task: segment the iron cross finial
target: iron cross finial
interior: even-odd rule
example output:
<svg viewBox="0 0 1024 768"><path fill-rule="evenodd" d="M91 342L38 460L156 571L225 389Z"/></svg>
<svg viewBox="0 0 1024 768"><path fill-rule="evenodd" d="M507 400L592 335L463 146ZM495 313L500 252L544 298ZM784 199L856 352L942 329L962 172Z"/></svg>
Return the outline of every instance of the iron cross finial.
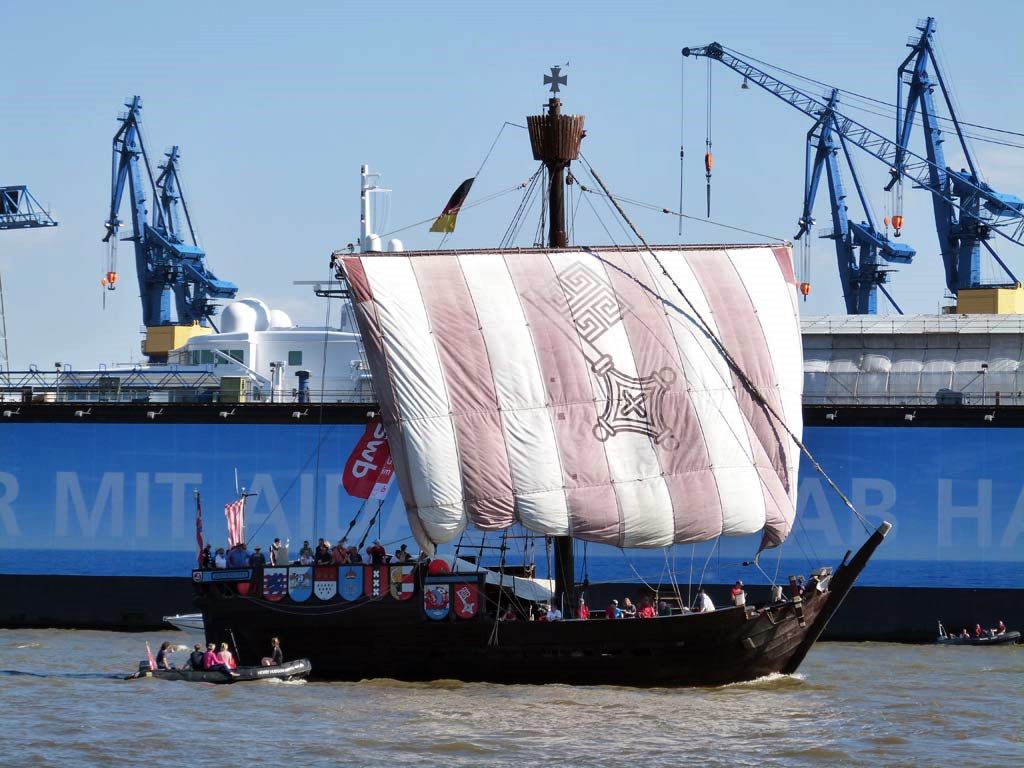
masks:
<svg viewBox="0 0 1024 768"><path fill-rule="evenodd" d="M559 93L560 89L560 85L563 86L567 85L567 76L560 75L561 66L553 66L551 69L551 75L544 75L543 80L543 85L550 85L550 89L553 95Z"/></svg>

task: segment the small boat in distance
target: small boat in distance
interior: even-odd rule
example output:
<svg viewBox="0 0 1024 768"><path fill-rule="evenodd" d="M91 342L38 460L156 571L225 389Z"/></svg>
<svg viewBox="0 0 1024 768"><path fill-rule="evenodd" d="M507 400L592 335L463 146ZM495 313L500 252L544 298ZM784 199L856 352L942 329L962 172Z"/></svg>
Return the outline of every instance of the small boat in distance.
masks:
<svg viewBox="0 0 1024 768"><path fill-rule="evenodd" d="M982 646L1011 645L1020 641L1021 635L1020 631L1013 631L990 629L986 630L979 636L950 635L945 629L941 621L938 624L939 633L935 644L946 645L961 645Z"/></svg>
<svg viewBox="0 0 1024 768"><path fill-rule="evenodd" d="M166 670L152 670L148 660L140 660L138 671L127 677L128 680L147 678L187 682L198 682L214 684L231 684L235 683L272 680L285 681L301 679L307 677L312 669L308 659L297 659L280 665L270 666L240 666L233 670L235 675L229 675L223 671L211 670L196 670L175 668Z"/></svg>

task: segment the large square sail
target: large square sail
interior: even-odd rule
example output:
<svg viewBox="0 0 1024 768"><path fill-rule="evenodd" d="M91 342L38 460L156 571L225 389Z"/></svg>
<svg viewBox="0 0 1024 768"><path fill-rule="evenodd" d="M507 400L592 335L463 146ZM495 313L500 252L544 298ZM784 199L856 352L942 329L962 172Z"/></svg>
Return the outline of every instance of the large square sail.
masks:
<svg viewBox="0 0 1024 768"><path fill-rule="evenodd" d="M791 249L771 246L588 248L365 254L343 259L410 523L420 545L427 551L458 536L470 524L487 531L519 524L539 534L577 538L622 547L658 547L763 531L763 546L776 546L788 536L794 516L799 451L790 434L801 435L802 356Z"/></svg>

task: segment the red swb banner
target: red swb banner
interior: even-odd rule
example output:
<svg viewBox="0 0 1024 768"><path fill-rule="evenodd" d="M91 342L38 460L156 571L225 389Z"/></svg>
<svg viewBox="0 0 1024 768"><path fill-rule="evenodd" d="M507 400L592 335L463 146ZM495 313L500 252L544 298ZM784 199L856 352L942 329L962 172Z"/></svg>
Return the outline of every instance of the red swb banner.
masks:
<svg viewBox="0 0 1024 768"><path fill-rule="evenodd" d="M368 423L364 434L354 448L346 463L342 479L342 485L350 496L364 499L384 497L390 484L393 472L389 445L379 417L375 417Z"/></svg>

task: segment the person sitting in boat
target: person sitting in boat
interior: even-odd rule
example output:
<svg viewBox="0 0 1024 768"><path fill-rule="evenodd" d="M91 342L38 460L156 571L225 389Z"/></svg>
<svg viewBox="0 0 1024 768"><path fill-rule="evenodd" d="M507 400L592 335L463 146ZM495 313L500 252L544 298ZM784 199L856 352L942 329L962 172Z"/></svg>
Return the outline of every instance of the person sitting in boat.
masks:
<svg viewBox="0 0 1024 768"><path fill-rule="evenodd" d="M636 606L632 602L627 596L623 602L621 610L622 618L636 618L637 612Z"/></svg>
<svg viewBox="0 0 1024 768"><path fill-rule="evenodd" d="M190 652L189 658L184 668L196 671L202 671L204 668L205 655L201 644L195 644L192 652Z"/></svg>
<svg viewBox="0 0 1024 768"><path fill-rule="evenodd" d="M961 632L959 636L964 639L968 639L970 638L970 634L967 628L965 627L964 627Z"/></svg>
<svg viewBox="0 0 1024 768"><path fill-rule="evenodd" d="M560 621L563 619L563 615L560 609L556 606L550 606L547 612L547 621Z"/></svg>
<svg viewBox="0 0 1024 768"><path fill-rule="evenodd" d="M214 557L211 544L206 544L200 555L200 567L203 569L211 569L215 567Z"/></svg>
<svg viewBox="0 0 1024 768"><path fill-rule="evenodd" d="M619 603L617 599L613 599L611 603L607 607L605 611L605 615L607 619L618 619L622 618L622 612L619 607Z"/></svg>
<svg viewBox="0 0 1024 768"><path fill-rule="evenodd" d="M413 558L409 552L406 544L402 544L395 552L393 557L396 562L401 563L406 563L408 562Z"/></svg>
<svg viewBox="0 0 1024 768"><path fill-rule="evenodd" d="M220 569L224 569L227 567L227 563L224 548L218 548L214 554L214 568Z"/></svg>
<svg viewBox="0 0 1024 768"><path fill-rule="evenodd" d="M173 651L173 647L169 641L164 641L161 646L156 655L156 668L159 670L169 670L174 668L168 657Z"/></svg>
<svg viewBox="0 0 1024 768"><path fill-rule="evenodd" d="M974 631L974 638L978 638L982 637L983 633L982 629L980 625L981 624L976 624Z"/></svg>
<svg viewBox="0 0 1024 768"><path fill-rule="evenodd" d="M500 620L503 621L517 621L518 617L514 609L511 606L501 615Z"/></svg>
<svg viewBox="0 0 1024 768"><path fill-rule="evenodd" d="M578 604L577 613L577 618L581 620L588 620L590 617L590 610L586 603L584 598L580 597Z"/></svg>
<svg viewBox="0 0 1024 768"><path fill-rule="evenodd" d="M744 590L744 585L741 580L737 580L731 590L730 595L735 606L740 607L745 606L746 600L746 594Z"/></svg>
<svg viewBox="0 0 1024 768"><path fill-rule="evenodd" d="M271 641L272 649L271 656L261 658L261 666L279 666L284 663L283 654L281 647L279 638L272 636Z"/></svg>
<svg viewBox="0 0 1024 768"><path fill-rule="evenodd" d="M221 656L217 651L216 643L209 643L203 659L203 667L204 671L219 671L232 676L237 676L230 666L224 663ZM226 650L226 643L224 647Z"/></svg>
<svg viewBox="0 0 1024 768"><path fill-rule="evenodd" d="M657 607L657 616L670 616L672 613L672 609L669 603L665 600L659 600Z"/></svg>
<svg viewBox="0 0 1024 768"><path fill-rule="evenodd" d="M1006 634L1006 626L1002 620L1000 620L995 630L994 629L994 634L998 636Z"/></svg>
<svg viewBox="0 0 1024 768"><path fill-rule="evenodd" d="M372 564L376 565L380 565L384 563L386 553L385 549L379 540L375 540L371 546L367 548L366 552Z"/></svg>
<svg viewBox="0 0 1024 768"><path fill-rule="evenodd" d="M218 658L220 659L221 663L228 667L229 670L234 670L237 665L235 660L226 642L221 642Z"/></svg>
<svg viewBox="0 0 1024 768"><path fill-rule="evenodd" d="M637 610L637 618L642 619L646 619L655 618L657 614L653 605L649 598L644 598Z"/></svg>
<svg viewBox="0 0 1024 768"><path fill-rule="evenodd" d="M314 561L314 554L308 540L303 542L303 546L299 552L299 560L300 564L305 566L312 565Z"/></svg>
<svg viewBox="0 0 1024 768"><path fill-rule="evenodd" d="M712 612L716 610L714 604L709 595L701 587L698 591L694 606L694 611L700 613Z"/></svg>
<svg viewBox="0 0 1024 768"><path fill-rule="evenodd" d="M348 550L349 563L354 564L359 564L363 562L363 559L356 546L351 546Z"/></svg>
<svg viewBox="0 0 1024 768"><path fill-rule="evenodd" d="M263 567L266 565L266 559L262 552L260 547L256 546L253 553L249 559L249 565L254 568Z"/></svg>

